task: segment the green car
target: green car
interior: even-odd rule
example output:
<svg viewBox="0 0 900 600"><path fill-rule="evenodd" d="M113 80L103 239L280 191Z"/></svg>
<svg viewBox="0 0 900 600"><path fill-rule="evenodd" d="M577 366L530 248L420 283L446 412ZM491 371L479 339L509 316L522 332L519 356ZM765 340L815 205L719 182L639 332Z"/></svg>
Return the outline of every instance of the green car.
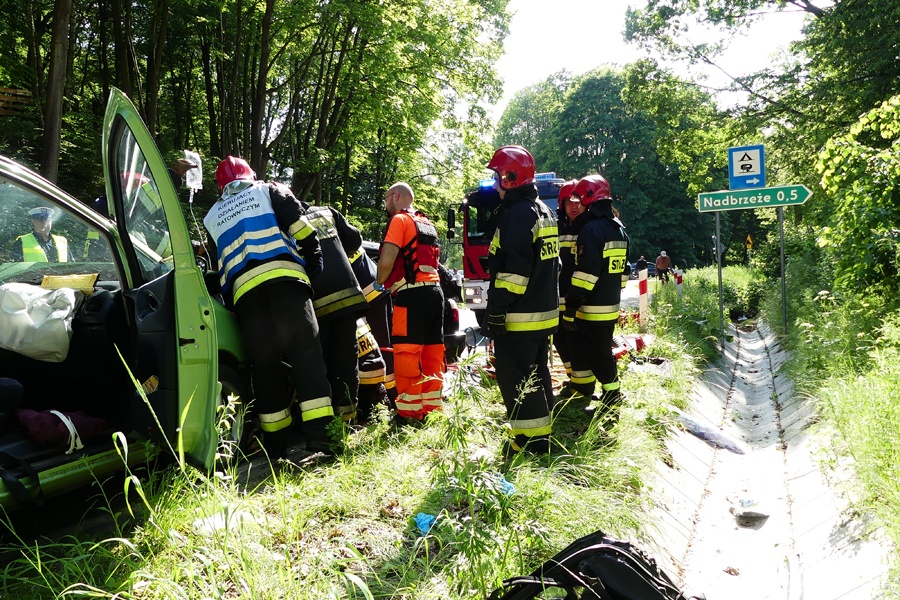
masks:
<svg viewBox="0 0 900 600"><path fill-rule="evenodd" d="M249 377L235 317L210 295L196 257L177 193L159 151L133 104L119 89L111 92L102 131L102 155L107 201L95 211L23 166L0 156L0 377L19 381L24 393L18 405L0 415L0 505L9 510L84 485L124 468L117 444L127 439L129 463L142 463L152 453L172 448L194 466L211 470L217 458L217 410L230 393L239 394L248 388ZM40 251L37 230L49 221L55 250ZM67 419L79 435L70 434ZM241 436L237 424L230 435Z"/></svg>

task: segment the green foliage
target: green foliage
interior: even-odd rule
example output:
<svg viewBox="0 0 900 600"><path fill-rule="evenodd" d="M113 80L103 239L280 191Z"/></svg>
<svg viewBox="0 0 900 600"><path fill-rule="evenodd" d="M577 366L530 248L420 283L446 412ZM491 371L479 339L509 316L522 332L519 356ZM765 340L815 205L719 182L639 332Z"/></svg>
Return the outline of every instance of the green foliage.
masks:
<svg viewBox="0 0 900 600"><path fill-rule="evenodd" d="M848 291L872 291L886 295L896 295L899 289L897 274L900 270L900 96L895 96L864 115L846 133L834 138L827 143L818 158L817 169L822 174L822 185L834 205L834 224L823 231L821 244L827 247L835 263L837 288Z"/></svg>

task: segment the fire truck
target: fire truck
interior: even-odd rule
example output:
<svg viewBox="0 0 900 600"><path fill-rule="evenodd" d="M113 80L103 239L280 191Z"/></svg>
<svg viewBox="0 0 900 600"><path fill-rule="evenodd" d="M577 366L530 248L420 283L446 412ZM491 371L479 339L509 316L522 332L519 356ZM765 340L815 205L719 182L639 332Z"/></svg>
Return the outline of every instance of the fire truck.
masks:
<svg viewBox="0 0 900 600"><path fill-rule="evenodd" d="M448 209L448 238L452 239L456 238L456 214L460 215L462 231L459 242L463 247L463 269L465 279L463 293L466 307L475 311L479 325L482 323L486 306L489 283L489 277L487 261L491 241L500 218L501 211L499 194L493 187L494 179L487 179L479 182L478 187L466 193L460 205ZM559 190L565 180L552 172L536 174L535 179L539 199L546 204L555 215L557 210Z"/></svg>

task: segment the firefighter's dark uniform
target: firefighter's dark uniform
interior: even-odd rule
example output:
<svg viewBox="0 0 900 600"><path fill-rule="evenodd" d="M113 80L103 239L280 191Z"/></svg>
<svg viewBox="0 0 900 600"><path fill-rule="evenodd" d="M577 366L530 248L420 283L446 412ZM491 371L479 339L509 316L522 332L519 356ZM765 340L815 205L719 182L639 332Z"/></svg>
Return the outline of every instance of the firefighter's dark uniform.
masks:
<svg viewBox="0 0 900 600"><path fill-rule="evenodd" d="M374 286L377 275L377 265L360 246L349 258L353 271L362 289L368 303L364 318L375 340L384 365L384 374L381 382L389 399L390 404L394 409L397 395L394 368L392 343L390 335L392 307L390 294L386 291L376 290ZM375 385L376 372L369 372L360 362L360 385ZM381 393L376 390L367 390L373 398ZM365 377L366 383L362 383Z"/></svg>
<svg viewBox="0 0 900 600"><path fill-rule="evenodd" d="M576 323L576 330L569 332L572 342L570 348L573 371L590 370L602 386L602 405L607 408L617 405L621 398L615 358L612 352L612 339L618 318L623 274L627 263L628 239L622 224L613 217L611 200L596 200L573 222L577 231L576 254L576 267L566 299L564 320ZM593 383L589 392L585 389L585 396L593 394Z"/></svg>
<svg viewBox="0 0 900 600"><path fill-rule="evenodd" d="M506 334L495 337L495 365L497 380L506 408L513 439L510 446L517 451L530 441L530 450L539 451L549 448L548 439L551 432L550 409L553 397L552 382L549 369L549 337L557 330L559 319L558 294L559 262L559 241L556 221L549 209L537 199L537 190L532 184L507 191L501 203L504 209L492 240L488 260L490 276L487 311L489 319L504 314Z"/></svg>
<svg viewBox="0 0 900 600"><path fill-rule="evenodd" d="M274 457L284 453L292 417L283 377L282 358L286 357L292 367L292 377L307 438L326 443L328 439L326 428L334 414L312 301L312 293L308 273L321 270L322 257L315 231L306 218L304 209L287 187L276 184L236 180L224 187L222 196L203 219L218 259L222 295L227 306L234 308L239 320L243 339L251 365L256 410L259 416L267 451Z"/></svg>
<svg viewBox="0 0 900 600"><path fill-rule="evenodd" d="M572 276L576 269L575 260L577 233L574 225L563 212L557 222L559 231L560 261L561 266L559 278L559 309L561 319L565 310L565 304L566 296L571 286ZM578 393L590 397L595 386L596 379L589 368L573 371L571 359L571 332L561 328L554 337L555 347L563 363L569 379L563 390L563 394Z"/></svg>
<svg viewBox="0 0 900 600"><path fill-rule="evenodd" d="M319 325L321 342L329 381L331 385L335 409L344 421L355 419L359 384L357 330L356 319L367 307L366 300L349 262L348 253L360 247L362 239L360 231L348 223L341 213L330 207L308 206L307 218L316 232L322 251L324 267L320 274L312 278L314 308Z"/></svg>
<svg viewBox="0 0 900 600"><path fill-rule="evenodd" d="M439 282L438 266L439 256L436 228L422 212L405 209L392 216L384 240L399 247L399 255L388 278L383 285L392 291L394 302L391 331L397 391L397 415L409 419L421 419L431 411L443 409L442 386L444 368L443 319L444 298Z"/></svg>

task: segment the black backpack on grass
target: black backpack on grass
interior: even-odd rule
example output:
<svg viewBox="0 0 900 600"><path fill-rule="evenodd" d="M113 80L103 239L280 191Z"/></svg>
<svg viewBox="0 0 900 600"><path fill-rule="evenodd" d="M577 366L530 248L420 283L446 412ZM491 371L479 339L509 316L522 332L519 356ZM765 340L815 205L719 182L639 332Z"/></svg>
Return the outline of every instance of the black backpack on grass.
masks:
<svg viewBox="0 0 900 600"><path fill-rule="evenodd" d="M552 598L559 598L559 590L566 590L565 600L690 600L657 565L655 560L629 543L612 538L597 531L574 542L527 576L508 579L503 582L503 587L496 590L489 596L489 600L525 600L541 598L543 593L553 589Z"/></svg>

